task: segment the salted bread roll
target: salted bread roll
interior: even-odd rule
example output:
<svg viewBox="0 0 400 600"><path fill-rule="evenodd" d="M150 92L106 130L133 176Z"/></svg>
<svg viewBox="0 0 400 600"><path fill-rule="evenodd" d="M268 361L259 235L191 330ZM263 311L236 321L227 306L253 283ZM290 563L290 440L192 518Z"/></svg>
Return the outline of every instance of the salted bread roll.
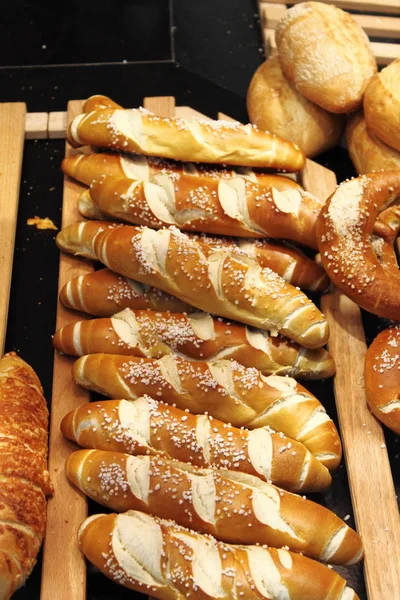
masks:
<svg viewBox="0 0 400 600"><path fill-rule="evenodd" d="M78 533L79 547L86 557L91 562L107 577L123 586L141 593L147 593L160 600L231 600L236 598L246 600L358 600L358 596L337 573L318 562L288 550L251 546L234 546L219 542L209 536L205 536L179 526L174 522L152 517L138 511L130 511L123 514L99 514L91 516L82 523Z"/></svg>
<svg viewBox="0 0 400 600"><path fill-rule="evenodd" d="M336 145L342 133L344 122L342 117L329 113L297 92L295 88L284 75L277 56L273 56L259 66L252 78L247 95L247 107L250 121L258 127L294 142L301 148L308 157L312 157Z"/></svg>
<svg viewBox="0 0 400 600"><path fill-rule="evenodd" d="M362 114L358 113L349 120L346 130L346 135L349 153L354 166L359 175L368 173L378 170L393 170L400 169L400 153L382 142L372 131L368 129L366 120Z"/></svg>
<svg viewBox="0 0 400 600"><path fill-rule="evenodd" d="M376 62L367 37L362 29L349 14L334 6L316 2L306 2L296 5L287 11L276 27L276 41L281 66L285 75L303 96L327 110L334 113L344 113L356 110L361 106L364 93L368 83L377 70Z"/></svg>
<svg viewBox="0 0 400 600"><path fill-rule="evenodd" d="M373 77L370 82L365 92L364 103L364 109L367 126L379 139L398 151L400 151L400 58L398 58Z"/></svg>

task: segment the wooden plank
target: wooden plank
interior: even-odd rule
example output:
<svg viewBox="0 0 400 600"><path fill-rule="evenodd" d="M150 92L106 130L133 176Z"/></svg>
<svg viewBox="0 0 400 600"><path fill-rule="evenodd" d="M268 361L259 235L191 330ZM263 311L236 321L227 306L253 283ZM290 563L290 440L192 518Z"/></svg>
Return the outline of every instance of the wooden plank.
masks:
<svg viewBox="0 0 400 600"><path fill-rule="evenodd" d="M49 112L48 131L48 137L52 139L63 139L66 137L67 121L67 112Z"/></svg>
<svg viewBox="0 0 400 600"><path fill-rule="evenodd" d="M25 119L25 139L46 139L48 136L48 125L49 113L45 112L39 112L37 113L27 113Z"/></svg>
<svg viewBox="0 0 400 600"><path fill-rule="evenodd" d="M400 14L400 4L399 0L320 0L328 4L333 4L338 7L347 10L354 10L362 12L383 13ZM276 0L260 0L261 4L276 4ZM289 4L297 4L302 2L305 0L290 0Z"/></svg>
<svg viewBox="0 0 400 600"><path fill-rule="evenodd" d="M65 460L76 446L62 437L60 430L60 422L67 412L89 401L90 395L88 391L72 383L71 370L74 359L55 353L54 365L49 450L49 471L56 493L48 502L48 516L43 558L41 600L81 600L86 599L86 571L85 562L77 543L77 529L87 515L87 499L70 485L64 471ZM65 176L64 183L62 222L63 227L78 220L82 220L77 210L77 195L86 187ZM72 278L93 271L93 266L90 262L61 253L60 257L59 290ZM56 326L58 329L68 323L83 319L82 315L67 309L58 302ZM68 119L70 120L82 112L83 101L71 101L68 105ZM66 157L78 153L66 143Z"/></svg>
<svg viewBox="0 0 400 600"><path fill-rule="evenodd" d="M175 116L175 97L169 97L161 96L159 97L148 97L144 98L143 104L144 108L145 108L156 114L160 116L166 117Z"/></svg>
<svg viewBox="0 0 400 600"><path fill-rule="evenodd" d="M212 121L213 119L187 106L183 106L179 107L175 107L175 116L180 117L184 119L198 118L203 120Z"/></svg>
<svg viewBox="0 0 400 600"><path fill-rule="evenodd" d="M364 567L365 579L369 600L377 600L398 597L400 586L400 564L398 552L398 546L400 538L400 522L395 490L382 427L368 410L364 390L363 377L366 346L360 309L338 290L322 297L322 308L328 320L331 329L329 349L336 361L337 371L335 378L335 393L350 489L357 529L362 538L365 552Z"/></svg>
<svg viewBox="0 0 400 600"><path fill-rule="evenodd" d="M13 260L19 196L25 127L26 104L22 103L1 103L0 109L0 216L0 307L0 355L4 353L4 348L8 314L9 299Z"/></svg>
<svg viewBox="0 0 400 600"><path fill-rule="evenodd" d="M362 538L365 551L364 570L369 600L381 600L397 597L400 586L400 561L396 550L400 536L400 520L389 460L381 424L368 412L363 383L364 361L366 345L361 316L359 308L338 290L322 296L321 305L331 328L329 349L336 362L337 371L334 381L335 396L356 526ZM334 173L308 159L302 178L304 187L314 195L327 197L335 190L336 180Z"/></svg>
<svg viewBox="0 0 400 600"><path fill-rule="evenodd" d="M362 27L368 36L373 37L378 37L396 39L400 39L400 18L377 15L364 15L352 14L353 19ZM286 5L282 4L262 4L260 8L263 26L270 29L274 29L279 21L284 15L287 9Z"/></svg>
<svg viewBox="0 0 400 600"><path fill-rule="evenodd" d="M397 58L400 58L400 44L390 43L370 42L378 65L387 65Z"/></svg>

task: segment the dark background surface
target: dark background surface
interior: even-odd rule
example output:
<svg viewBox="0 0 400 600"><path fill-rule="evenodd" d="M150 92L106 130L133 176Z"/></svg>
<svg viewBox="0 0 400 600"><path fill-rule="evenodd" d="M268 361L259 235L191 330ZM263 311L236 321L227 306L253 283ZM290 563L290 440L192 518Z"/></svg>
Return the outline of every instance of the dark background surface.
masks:
<svg viewBox="0 0 400 600"><path fill-rule="evenodd" d="M95 4L86 1L62 3L16 1L3 12L0 27L0 101L25 101L29 112L65 110L67 101L101 93L108 95L126 107L140 105L144 96L174 95L178 105L188 105L214 118L219 111L247 122L245 95L251 76L263 58L256 0L136 0L111 2L102 0ZM60 166L65 141L57 140L26 141L24 155L6 350L16 350L34 367L42 381L47 399L51 398L53 352L51 342L55 324L59 254L54 243L56 231L40 231L26 225L27 218L37 215L50 217L60 228L63 179ZM350 525L354 525L345 467L342 463L329 491L315 499L330 507L341 517L351 514ZM89 567L88 600L141 597L108 581L93 568ZM317 158L319 162L335 171L339 181L354 174L346 150L337 148ZM324 403L330 415L337 421L331 382L306 384ZM361 565L339 569L362 599L366 599ZM14 596L17 600L39 599L40 561L26 586ZM398 439L388 433L387 440L394 470L399 476L399 456ZM366 326L370 341L381 324L375 319L367 317ZM90 503L91 512L97 508Z"/></svg>

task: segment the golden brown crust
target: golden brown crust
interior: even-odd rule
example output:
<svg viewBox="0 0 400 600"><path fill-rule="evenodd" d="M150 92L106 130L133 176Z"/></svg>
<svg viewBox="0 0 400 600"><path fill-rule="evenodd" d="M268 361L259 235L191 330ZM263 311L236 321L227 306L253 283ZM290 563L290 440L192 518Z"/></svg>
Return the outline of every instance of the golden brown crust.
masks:
<svg viewBox="0 0 400 600"><path fill-rule="evenodd" d="M259 130L250 124L245 126L237 122L173 118L159 117L141 107L140 109L101 109L77 116L70 124L67 131L67 140L75 147L89 145L177 160L267 168L284 169L290 171L299 171L304 167L305 155L295 144Z"/></svg>
<svg viewBox="0 0 400 600"><path fill-rule="evenodd" d="M60 352L77 356L98 353L107 353L148 358L160 358L169 354L178 355L189 359L214 361L223 355L225 359L236 360L244 366L256 368L267 375L276 374L308 379L321 379L334 375L335 367L333 359L325 349L306 349L280 336L273 337L260 330L251 330L237 323L228 322L200 312L189 315L149 311L135 311L125 310L109 318L82 321L69 324L58 330L53 337L53 345Z"/></svg>
<svg viewBox="0 0 400 600"><path fill-rule="evenodd" d="M366 120L361 113L353 116L349 121L346 130L346 135L349 153L356 171L361 175L380 170L387 170L400 169L400 152L391 148L374 135L374 133L367 128Z"/></svg>
<svg viewBox="0 0 400 600"><path fill-rule="evenodd" d="M193 307L173 296L164 292L157 288L144 286L139 283L115 273L109 269L101 269L97 271L74 278L63 287L60 292L60 300L66 307L85 312L100 317L108 317L123 309L142 310L148 309L162 311L184 312L188 313L194 311Z"/></svg>
<svg viewBox="0 0 400 600"><path fill-rule="evenodd" d="M0 597L7 598L26 581L35 563L44 534L46 518L46 495L52 491L47 468L47 439L48 413L40 382L32 368L23 361L14 353L9 353L0 360L0 477L1 481L0 496Z"/></svg>
<svg viewBox="0 0 400 600"><path fill-rule="evenodd" d="M367 87L364 98L364 112L368 128L383 142L395 150L400 151L400 58L398 58L373 77Z"/></svg>
<svg viewBox="0 0 400 600"><path fill-rule="evenodd" d="M371 410L377 418L396 433L400 435L400 326L383 330L375 339L367 350L365 361L365 370L364 374L366 397Z"/></svg>
<svg viewBox="0 0 400 600"><path fill-rule="evenodd" d="M397 199L400 193L400 170L373 173L342 183L324 205L317 223L317 235L322 262L328 274L337 287L360 306L377 315L396 320L400 320L400 272L393 262L381 262L374 250L371 241L371 237L378 214Z"/></svg>
<svg viewBox="0 0 400 600"><path fill-rule="evenodd" d="M108 97L103 95L93 95L86 100L83 106L82 112L87 113L91 112L95 110L107 108L122 108L121 106Z"/></svg>
<svg viewBox="0 0 400 600"><path fill-rule="evenodd" d="M105 177L92 184L90 190L84 192L78 202L79 211L86 217L97 218L103 214L112 219L159 229L163 227L174 226L184 231L191 231L222 235L259 238L284 238L315 248L315 225L322 203L303 190L280 191L272 186L262 186L241 177L234 178L226 182L207 177L178 174L173 181L164 174L164 180L157 183L150 183L127 178ZM86 203L93 204L95 209L87 211Z"/></svg>
<svg viewBox="0 0 400 600"><path fill-rule="evenodd" d="M344 125L344 120L341 116L332 114L313 103L297 92L282 72L278 56L273 56L259 66L252 78L247 94L247 108L250 121L261 129L276 134L297 144L308 157L312 157L336 145L340 138Z"/></svg>
<svg viewBox="0 0 400 600"><path fill-rule="evenodd" d="M80 450L71 454L66 463L67 477L84 493L109 509L119 512L138 510L167 519L172 519L182 526L192 528L200 533L209 534L222 541L235 544L264 544L275 547L287 546L290 550L302 552L307 556L333 564L353 564L362 558L362 545L359 536L331 511L298 495L287 492L255 477L222 469L200 469L189 464L154 456L131 456L126 454L96 450Z"/></svg>
<svg viewBox="0 0 400 600"><path fill-rule="evenodd" d="M107 354L94 354L84 356L76 361L73 368L73 379L82 386L112 398L135 399L145 394L196 414L202 414L206 412L216 418L239 427L244 426L252 429L264 426L269 426L304 444L316 458L331 470L337 467L341 458L341 444L336 428L317 398L295 380L287 377L271 376L267 378L254 368L246 368L234 361L222 360L211 363L203 362L191 362L178 357L168 356L158 360Z"/></svg>
<svg viewBox="0 0 400 600"><path fill-rule="evenodd" d="M64 436L85 448L119 452L135 455L155 455L190 463L198 467L208 467L221 468L249 474L293 492L314 492L326 489L332 481L328 470L300 443L266 427L252 432L243 428L237 428L207 415L195 415L146 396L134 401L118 400L102 401L83 406L67 414L61 422L61 430ZM135 418L132 422L126 419L126 412ZM257 446L257 439L261 438L265 443ZM266 447L271 449L267 459ZM143 427L135 426L138 422ZM207 437L202 436L206 430Z"/></svg>
<svg viewBox="0 0 400 600"><path fill-rule="evenodd" d="M276 41L282 70L297 91L314 103L333 113L344 113L356 110L361 106L364 93L370 79L377 72L377 65L366 34L349 14L334 6L316 2L303 2L289 9L276 27Z"/></svg>
<svg viewBox="0 0 400 600"><path fill-rule="evenodd" d="M342 600L344 596L350 600L358 600L356 594L346 587L346 583L336 572L313 560L298 554L281 550L229 545L178 526L174 522L166 521L131 511L122 515L96 515L83 522L78 534L79 545L86 557L109 578L131 589L146 593L161 600L211 600L215 598L226 600L242 595L247 600L279 600L283 589L287 600L302 600L309 598L315 600ZM142 576L134 577L123 568L114 550L116 542L124 528L133 537L128 549L136 557L142 557L146 536L142 533L151 531L160 541L160 549L147 559ZM216 581L220 589L210 596L210 590L205 590L196 579L194 566L200 558L211 554L214 565L207 568L216 572ZM254 567L257 562L260 569L257 575ZM144 579L147 573L152 578Z"/></svg>
<svg viewBox="0 0 400 600"><path fill-rule="evenodd" d="M280 333L308 348L322 347L329 337L329 329L326 319L308 298L269 269L263 269L253 260L226 252L217 252L207 257L206 246L197 242L175 228L156 230L125 225L106 224L102 222L91 221L83 223L77 223L63 229L57 236L57 244L64 251L96 258L116 272L168 292L200 309L262 329Z"/></svg>

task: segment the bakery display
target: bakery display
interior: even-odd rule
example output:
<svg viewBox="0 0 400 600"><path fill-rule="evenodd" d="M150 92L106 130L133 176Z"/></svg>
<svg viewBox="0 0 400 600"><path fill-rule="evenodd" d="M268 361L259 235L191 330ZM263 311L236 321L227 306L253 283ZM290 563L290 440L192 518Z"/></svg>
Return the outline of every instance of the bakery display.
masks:
<svg viewBox="0 0 400 600"><path fill-rule="evenodd" d="M85 448L120 452L133 455L151 455L174 459L200 467L213 467L252 475L289 491L305 493L325 490L331 484L331 477L327 468L307 450L303 444L267 427L262 427L252 430L237 428L205 414L195 415L146 396L132 400L106 400L83 406L67 414L61 422L61 430L64 436Z"/></svg>
<svg viewBox="0 0 400 600"><path fill-rule="evenodd" d="M369 130L388 146L399 152L400 150L400 57L384 68L372 78L366 89L363 103L366 122Z"/></svg>
<svg viewBox="0 0 400 600"><path fill-rule="evenodd" d="M273 337L265 331L250 328L218 318L214 318L208 313L196 312L189 314L148 311L134 311L126 309L108 318L80 321L66 325L55 333L53 340L54 347L60 352L77 356L98 353L107 353L148 358L159 358L170 354L183 357L187 359L213 361L221 358L235 360L244 366L253 367L267 375L274 374L310 379L322 379L333 375L335 368L333 359L324 348L306 349L280 336Z"/></svg>
<svg viewBox="0 0 400 600"><path fill-rule="evenodd" d="M366 34L349 14L334 6L316 2L302 2L289 9L276 26L276 41L280 64L282 71L298 92L312 102L333 113L346 113L356 110L361 107L365 91L370 80L377 71L377 66Z"/></svg>
<svg viewBox="0 0 400 600"><path fill-rule="evenodd" d="M365 360L365 388L368 405L375 416L395 433L400 434L400 362L400 328L397 326L386 329L379 334L368 348Z"/></svg>
<svg viewBox="0 0 400 600"><path fill-rule="evenodd" d="M73 147L89 145L177 160L279 169L294 171L301 170L304 165L305 157L302 151L294 144L263 131L250 124L245 125L235 122L160 117L143 108L133 109L103 108L77 116L68 127L67 138Z"/></svg>
<svg viewBox="0 0 400 600"><path fill-rule="evenodd" d="M46 496L53 492L47 469L47 454L48 412L40 381L31 367L12 352L3 356L0 360L0 466L1 479L0 502L1 526L0 559L0 598L6 600L25 583L35 564L44 537L46 524Z"/></svg>
<svg viewBox="0 0 400 600"><path fill-rule="evenodd" d="M299 554L280 549L251 546L231 546L177 525L173 522L149 516L139 511L130 511L124 514L95 515L85 520L78 533L79 545L86 557L109 578L131 589L150 594L161 600L177 600L182 597L220 599L229 599L235 596L253 600L265 599L281 600L283 593L288 600L297 600L308 598L315 600L357 600L357 596L337 573L318 563ZM152 549L148 548L147 541L150 537L154 542Z"/></svg>
<svg viewBox="0 0 400 600"><path fill-rule="evenodd" d="M179 525L212 535L222 541L238 544L264 544L275 547L287 546L289 550L301 552L307 556L332 564L353 564L362 558L362 547L360 537L331 511L298 495L280 489L253 476L226 470L203 469L165 458L150 456L134 456L115 452L95 450L80 450L70 455L66 465L66 473L71 482L87 495L108 508L118 512L137 510L175 521Z"/></svg>
<svg viewBox="0 0 400 600"><path fill-rule="evenodd" d="M251 80L247 93L247 108L250 121L263 130L268 131L296 143L308 157L312 157L334 146L339 142L344 126L344 118L339 115L333 114L322 108L299 93L282 72L278 56L272 56L258 67Z"/></svg>
<svg viewBox="0 0 400 600"><path fill-rule="evenodd" d="M293 379L274 375L266 377L254 368L246 368L236 361L220 360L213 362L192 362L170 355L157 360L106 354L94 354L81 357L73 364L73 380L84 387L112 398L134 399L145 394L196 414L207 413L216 418L239 427L255 428L267 425L302 443L328 468L335 469L341 460L341 443L334 424L317 398Z"/></svg>
<svg viewBox="0 0 400 600"><path fill-rule="evenodd" d="M363 308L377 315L391 319L400 320L399 294L400 290L400 277L397 261L381 261L374 250L371 239L376 219L380 212L396 200L400 193L400 171L385 171L365 175L342 183L328 200L321 211L317 224L317 235L322 262L332 281L349 297ZM380 246L384 246L384 239L381 243L378 239L378 255Z"/></svg>
<svg viewBox="0 0 400 600"><path fill-rule="evenodd" d="M366 118L361 114L355 114L349 121L346 128L346 137L350 156L356 170L360 175L380 170L391 170L400 169L400 152L382 142L367 126Z"/></svg>

